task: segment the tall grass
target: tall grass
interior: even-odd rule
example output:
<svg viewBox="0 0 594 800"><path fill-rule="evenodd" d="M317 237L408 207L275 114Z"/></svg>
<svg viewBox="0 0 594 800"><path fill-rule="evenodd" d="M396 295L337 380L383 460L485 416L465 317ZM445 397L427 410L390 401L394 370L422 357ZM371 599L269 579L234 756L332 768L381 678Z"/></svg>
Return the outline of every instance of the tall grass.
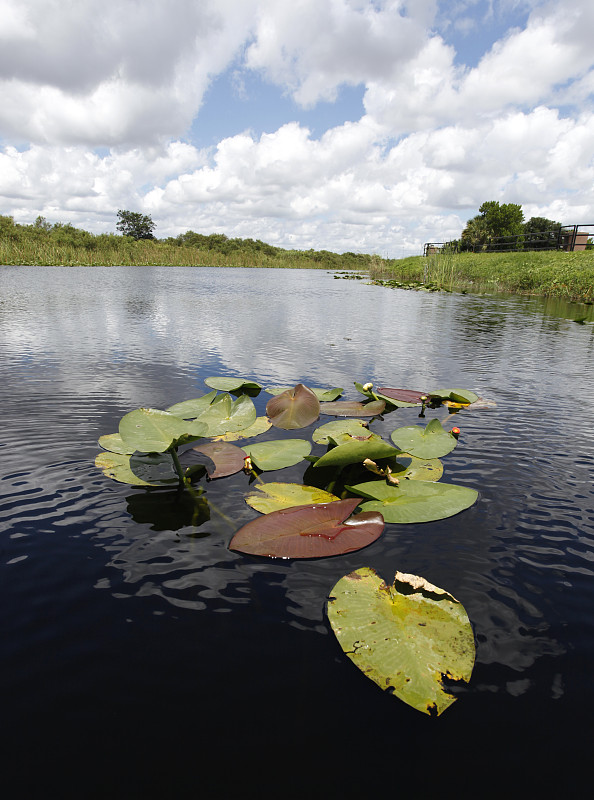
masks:
<svg viewBox="0 0 594 800"><path fill-rule="evenodd" d="M321 268L333 268L334 264L329 264L323 259L317 262L305 253L285 251L280 255L273 256L263 253L239 251L227 254L212 250L205 250L189 247L183 247L148 241L128 241L116 246L110 246L93 249L68 245L57 245L50 242L36 241L13 241L0 239L0 264L9 265L66 266L147 266L151 265L196 267L201 266L232 267Z"/></svg>
<svg viewBox="0 0 594 800"><path fill-rule="evenodd" d="M386 261L378 268L372 268L369 273L374 280L389 281L416 282L450 291L468 291L484 293L508 293L554 297L580 302L594 303L594 251L565 252L561 251L527 252L500 253L439 253L428 256L417 256L395 261Z"/></svg>

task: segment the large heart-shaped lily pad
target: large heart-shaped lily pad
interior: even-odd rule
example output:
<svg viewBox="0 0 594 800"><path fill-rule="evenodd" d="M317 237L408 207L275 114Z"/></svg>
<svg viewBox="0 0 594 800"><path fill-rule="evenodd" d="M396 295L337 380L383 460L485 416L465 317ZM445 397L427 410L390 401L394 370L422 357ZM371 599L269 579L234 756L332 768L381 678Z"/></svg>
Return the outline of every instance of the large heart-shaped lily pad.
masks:
<svg viewBox="0 0 594 800"><path fill-rule="evenodd" d="M256 555L285 558L311 558L331 556L354 551L366 546L376 540L382 533L384 526L383 518L377 513L350 516L358 504L358 500L348 499L327 503L292 507L267 514L249 522L235 534L230 543L229 549Z"/></svg>
<svg viewBox="0 0 594 800"><path fill-rule="evenodd" d="M334 502L340 499L331 493L316 487L292 483L284 483L272 482L258 485L254 491L245 496L246 503L261 513L267 514L282 509L301 505L305 505Z"/></svg>
<svg viewBox="0 0 594 800"><path fill-rule="evenodd" d="M396 429L391 435L393 441L400 450L419 458L440 458L450 452L456 447L457 441L453 434L445 430L438 419L433 419L425 427L417 426L409 426Z"/></svg>
<svg viewBox="0 0 594 800"><path fill-rule="evenodd" d="M415 480L400 480L399 485L391 485L382 480L361 483L347 487L352 492L368 499L361 506L364 511L375 511L382 514L386 522L403 524L428 522L446 518L461 512L474 504L478 497L478 492L472 488L443 483L437 483Z"/></svg>
<svg viewBox="0 0 594 800"><path fill-rule="evenodd" d="M140 453L133 455L122 454L111 452L98 453L94 463L108 477L118 482L140 486L169 486L179 483L179 479L175 471L171 455L167 453L156 453L152 454Z"/></svg>
<svg viewBox="0 0 594 800"><path fill-rule="evenodd" d="M234 474L240 471L244 467L246 454L244 450L227 442L208 442L191 449L206 456L214 463L214 469L207 467L207 470L210 480Z"/></svg>
<svg viewBox="0 0 594 800"><path fill-rule="evenodd" d="M273 426L286 430L298 429L308 426L318 418L320 411L320 403L313 391L301 383L273 397L266 405L266 413Z"/></svg>
<svg viewBox="0 0 594 800"><path fill-rule="evenodd" d="M271 471L292 466L303 460L311 451L311 445L309 441L301 439L289 439L285 440L275 440L246 445L242 448L251 458L258 469L265 471Z"/></svg>
<svg viewBox="0 0 594 800"><path fill-rule="evenodd" d="M156 409L146 408L140 408L128 413L119 421L119 434L126 445L133 447L136 451L148 453L154 452L158 453L166 451L173 445L194 440L208 435L208 427L198 422L189 422L168 412Z"/></svg>
<svg viewBox="0 0 594 800"><path fill-rule="evenodd" d="M330 593L327 612L330 623L342 649L360 670L383 689L388 690L414 708L424 713L439 715L455 701L456 697L445 689L442 677L469 682L474 664L475 648L472 628L464 607L453 596L418 576L397 572L393 586L389 586L370 568L364 567L340 579Z"/></svg>

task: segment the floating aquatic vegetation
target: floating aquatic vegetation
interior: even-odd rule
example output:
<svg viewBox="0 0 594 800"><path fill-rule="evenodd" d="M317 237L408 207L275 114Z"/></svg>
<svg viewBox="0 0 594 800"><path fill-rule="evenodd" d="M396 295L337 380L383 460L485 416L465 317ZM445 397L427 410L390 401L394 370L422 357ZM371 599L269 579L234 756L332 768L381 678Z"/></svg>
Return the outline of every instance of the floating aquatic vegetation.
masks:
<svg viewBox="0 0 594 800"><path fill-rule="evenodd" d="M336 556L371 546L388 526L427 523L456 515L473 505L479 496L477 490L440 481L444 467L440 459L456 448L460 429L445 430L437 416L426 425L405 425L392 430L391 443L371 429L378 415L405 414L409 408L450 413L476 408L493 408L495 404L466 389L447 389L430 392L385 387L374 391L372 383L354 385L366 400L339 400L342 388L312 389L299 382L293 387L267 387L266 416L258 414L252 398L263 388L257 382L219 376L205 381L212 391L163 409L137 408L122 417L117 433L102 435L96 465L109 478L148 491L128 498L133 518L144 522L155 516L154 530L167 530L167 514L171 514L171 530L182 530L185 521L195 529L212 517L207 491L199 482L237 475L236 482L256 483L244 501L260 515L231 533L229 549L260 557L300 559ZM397 572L394 584L388 587L370 568L363 568L343 577L331 591L327 614L344 652L374 681L424 713L439 714L456 699L443 685L442 675L454 680L469 680L474 659L473 632L463 607L451 595L420 577ZM251 441L240 447L229 442L259 438L272 428L289 432L310 427L322 414L340 417L317 427L309 439L291 437ZM263 482L261 474L304 465L303 483ZM220 517L234 529L233 521L221 513Z"/></svg>

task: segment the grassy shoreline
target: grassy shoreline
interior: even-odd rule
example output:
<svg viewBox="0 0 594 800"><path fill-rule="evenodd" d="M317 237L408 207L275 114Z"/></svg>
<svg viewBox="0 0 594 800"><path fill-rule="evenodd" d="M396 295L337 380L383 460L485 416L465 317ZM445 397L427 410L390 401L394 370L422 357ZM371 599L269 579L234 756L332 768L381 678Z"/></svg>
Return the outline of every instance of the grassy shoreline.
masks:
<svg viewBox="0 0 594 800"><path fill-rule="evenodd" d="M398 284L403 284L402 288L417 288L420 283L427 288L449 291L496 294L513 294L557 298L569 301L590 304L594 302L594 251L565 252L560 251L525 252L436 254L429 256L416 256L374 266L369 271L373 282L398 288Z"/></svg>

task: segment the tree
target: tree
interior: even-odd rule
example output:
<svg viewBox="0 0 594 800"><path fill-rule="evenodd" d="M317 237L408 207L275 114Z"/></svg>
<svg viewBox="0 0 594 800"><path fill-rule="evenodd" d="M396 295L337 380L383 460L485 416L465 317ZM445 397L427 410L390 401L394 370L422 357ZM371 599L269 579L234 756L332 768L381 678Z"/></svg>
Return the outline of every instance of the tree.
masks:
<svg viewBox="0 0 594 800"><path fill-rule="evenodd" d="M494 238L505 237L492 245L498 249L516 241L515 237L523 232L523 221L524 217L522 207L517 204L501 204L497 201L486 201L479 207L479 214L467 222L466 227L462 233L462 243L463 249L489 247Z"/></svg>
<svg viewBox="0 0 594 800"><path fill-rule="evenodd" d="M559 244L559 230L562 224L542 217L532 217L529 221L524 224L524 234L526 234L524 241L524 247L531 250L542 249L556 249Z"/></svg>
<svg viewBox="0 0 594 800"><path fill-rule="evenodd" d="M466 250L470 249L474 251L481 250L487 243L489 235L485 220L479 215L468 221L466 226L461 235L461 249Z"/></svg>
<svg viewBox="0 0 594 800"><path fill-rule="evenodd" d="M143 215L139 213L126 210L118 210L117 215L119 221L116 226L119 231L125 236L129 236L136 240L143 239L155 239L152 232L156 226L150 215Z"/></svg>
<svg viewBox="0 0 594 800"><path fill-rule="evenodd" d="M51 223L48 222L44 216L39 215L36 219L34 225L35 229L43 230L47 232L51 230Z"/></svg>

